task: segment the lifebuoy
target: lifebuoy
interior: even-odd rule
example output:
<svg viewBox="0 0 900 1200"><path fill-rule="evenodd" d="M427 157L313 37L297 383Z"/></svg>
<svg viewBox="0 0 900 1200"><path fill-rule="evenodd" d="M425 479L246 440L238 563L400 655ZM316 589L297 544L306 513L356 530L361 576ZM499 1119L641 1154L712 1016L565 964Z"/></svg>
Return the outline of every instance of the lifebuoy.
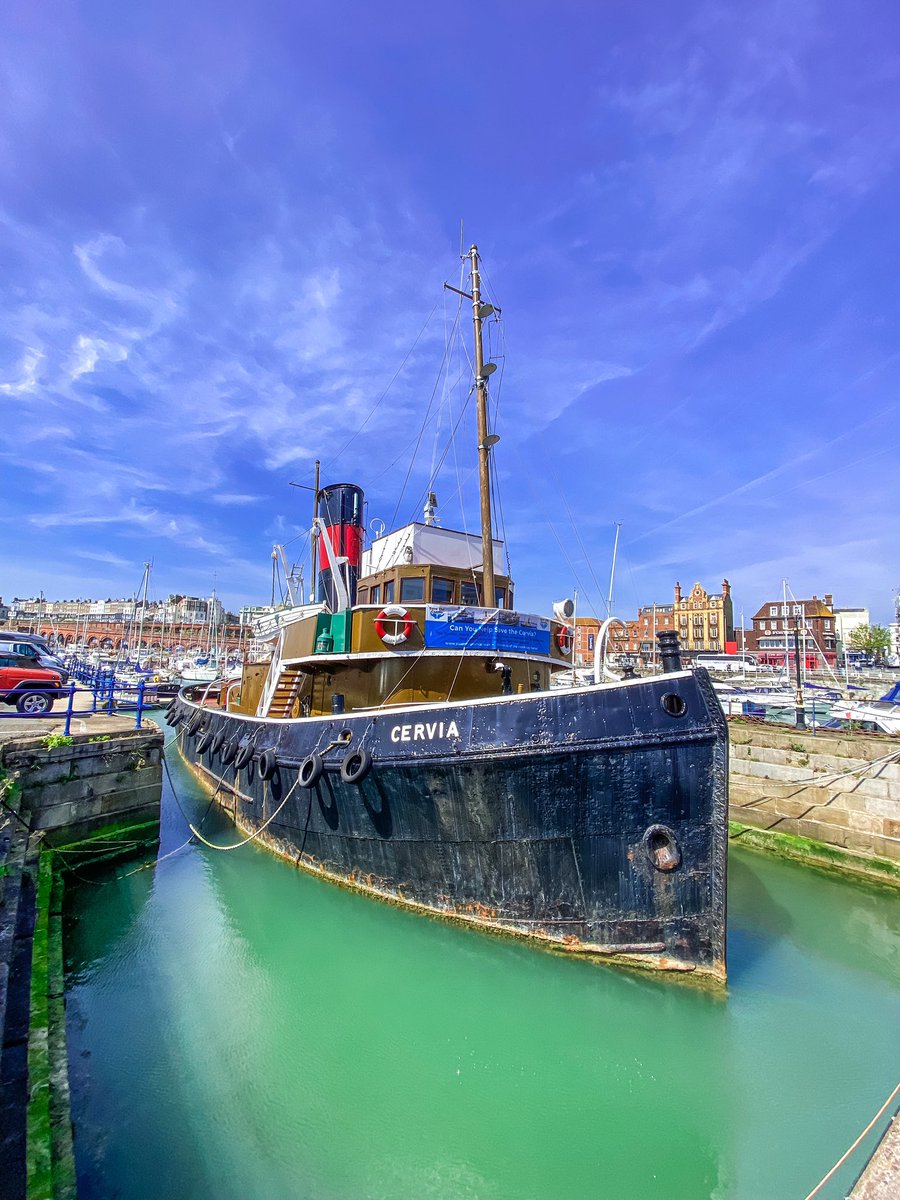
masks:
<svg viewBox="0 0 900 1200"><path fill-rule="evenodd" d="M239 770L249 763L253 756L254 750L253 744L248 740L244 740L239 743L234 760L235 769Z"/></svg>
<svg viewBox="0 0 900 1200"><path fill-rule="evenodd" d="M269 780L276 772L278 765L277 756L275 750L271 748L267 748L260 756L258 760L258 770L260 777L264 780Z"/></svg>
<svg viewBox="0 0 900 1200"><path fill-rule="evenodd" d="M406 609L398 605L390 605L383 608L375 619L375 630L381 640L388 645L398 645L408 640L415 627L415 622L409 615ZM394 629L393 633L386 632L386 623L392 624ZM402 621L403 626L402 631L400 627Z"/></svg>
<svg viewBox="0 0 900 1200"><path fill-rule="evenodd" d="M299 769L298 782L302 788L312 788L320 779L324 770L324 765L321 755L314 751L303 760Z"/></svg>
<svg viewBox="0 0 900 1200"><path fill-rule="evenodd" d="M571 654L574 638L574 632L569 626L561 625L556 634L556 641L558 649L563 655L568 656Z"/></svg>
<svg viewBox="0 0 900 1200"><path fill-rule="evenodd" d="M360 746L347 752L341 763L340 773L342 781L348 784L358 784L367 775L372 765L372 757L369 751Z"/></svg>

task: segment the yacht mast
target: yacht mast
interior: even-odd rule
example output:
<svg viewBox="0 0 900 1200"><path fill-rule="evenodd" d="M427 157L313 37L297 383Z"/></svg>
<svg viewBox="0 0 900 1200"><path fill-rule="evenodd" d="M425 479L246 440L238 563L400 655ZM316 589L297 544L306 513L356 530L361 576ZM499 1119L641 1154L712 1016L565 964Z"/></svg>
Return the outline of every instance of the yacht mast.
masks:
<svg viewBox="0 0 900 1200"><path fill-rule="evenodd" d="M483 317L480 293L480 277L477 246L473 244L470 250L474 336L479 477L483 564L482 596L485 607L492 608L495 604L492 524L490 500L490 467L489 454L493 441L489 436L488 425L486 379L483 357L482 324Z"/></svg>

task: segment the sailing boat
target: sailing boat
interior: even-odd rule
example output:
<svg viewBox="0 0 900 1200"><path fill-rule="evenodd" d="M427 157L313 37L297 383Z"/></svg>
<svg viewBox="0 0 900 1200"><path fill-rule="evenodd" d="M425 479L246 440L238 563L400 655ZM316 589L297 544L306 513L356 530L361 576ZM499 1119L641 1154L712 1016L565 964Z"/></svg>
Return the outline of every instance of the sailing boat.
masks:
<svg viewBox="0 0 900 1200"><path fill-rule="evenodd" d="M317 598L274 634L269 660L244 664L240 681L183 689L169 710L181 753L243 834L308 871L399 905L589 959L725 978L727 732L724 717L705 669L682 670L675 632L660 634L664 674L549 690L552 675L569 670L572 635L564 610L550 618L515 610L513 580L494 571L503 544L492 535L488 370L483 358L482 324L492 310L481 301L479 254L475 246L468 252L474 335L481 537L440 527L428 516L363 543L363 489L347 482L316 489L314 519L318 545Z"/></svg>

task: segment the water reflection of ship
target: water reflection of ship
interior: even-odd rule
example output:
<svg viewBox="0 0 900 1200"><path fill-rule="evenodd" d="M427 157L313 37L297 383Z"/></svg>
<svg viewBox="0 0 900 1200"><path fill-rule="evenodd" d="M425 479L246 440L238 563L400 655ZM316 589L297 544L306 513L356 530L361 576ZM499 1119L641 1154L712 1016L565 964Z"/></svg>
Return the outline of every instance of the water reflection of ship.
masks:
<svg viewBox="0 0 900 1200"><path fill-rule="evenodd" d="M571 631L563 621L516 612L511 579L493 570L502 545L492 535L489 457L498 438L489 433L482 325L496 310L481 301L478 255L470 253L475 373L482 537L443 529L429 516L363 544L363 493L350 483L315 489L317 601L296 607L295 618L272 633L268 661L245 664L239 683L184 690L171 712L182 752L241 830L306 869L406 906L589 957L725 978L726 723L705 670L681 670L675 635L666 635L664 676L548 690L552 676L570 669ZM491 630L492 645L447 630L452 621Z"/></svg>

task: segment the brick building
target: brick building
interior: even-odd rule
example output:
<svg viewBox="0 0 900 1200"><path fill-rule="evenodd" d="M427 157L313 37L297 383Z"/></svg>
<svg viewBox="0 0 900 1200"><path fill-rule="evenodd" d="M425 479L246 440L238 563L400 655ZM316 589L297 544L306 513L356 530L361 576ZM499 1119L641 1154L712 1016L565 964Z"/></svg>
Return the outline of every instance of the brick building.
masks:
<svg viewBox="0 0 900 1200"><path fill-rule="evenodd" d="M733 609L728 580L724 580L722 593L708 594L698 582L687 595L683 597L680 583L675 583L674 604L643 605L638 611L637 617L623 622L624 627L616 625L610 630L608 657L630 656L645 666L652 661L657 652L656 637L659 632L674 629L678 632L682 651L726 652L726 644L734 642ZM588 667L593 663L594 648L600 624L596 618L577 618L575 645L576 665Z"/></svg>
<svg viewBox="0 0 900 1200"><path fill-rule="evenodd" d="M680 583L676 583L674 609L676 629L678 633L682 650L688 653L701 651L725 653L734 642L733 606L729 581L724 578L721 593L708 593L698 581L687 594L683 595Z"/></svg>
<svg viewBox="0 0 900 1200"><path fill-rule="evenodd" d="M832 595L826 593L823 600L814 595L811 599L786 601L782 598L766 602L752 618L752 629L746 632L746 650L756 653L760 662L776 666L784 666L786 646L789 662L793 662L794 630L800 628L801 654L810 670L821 664L823 659L832 667L836 661L836 624Z"/></svg>

